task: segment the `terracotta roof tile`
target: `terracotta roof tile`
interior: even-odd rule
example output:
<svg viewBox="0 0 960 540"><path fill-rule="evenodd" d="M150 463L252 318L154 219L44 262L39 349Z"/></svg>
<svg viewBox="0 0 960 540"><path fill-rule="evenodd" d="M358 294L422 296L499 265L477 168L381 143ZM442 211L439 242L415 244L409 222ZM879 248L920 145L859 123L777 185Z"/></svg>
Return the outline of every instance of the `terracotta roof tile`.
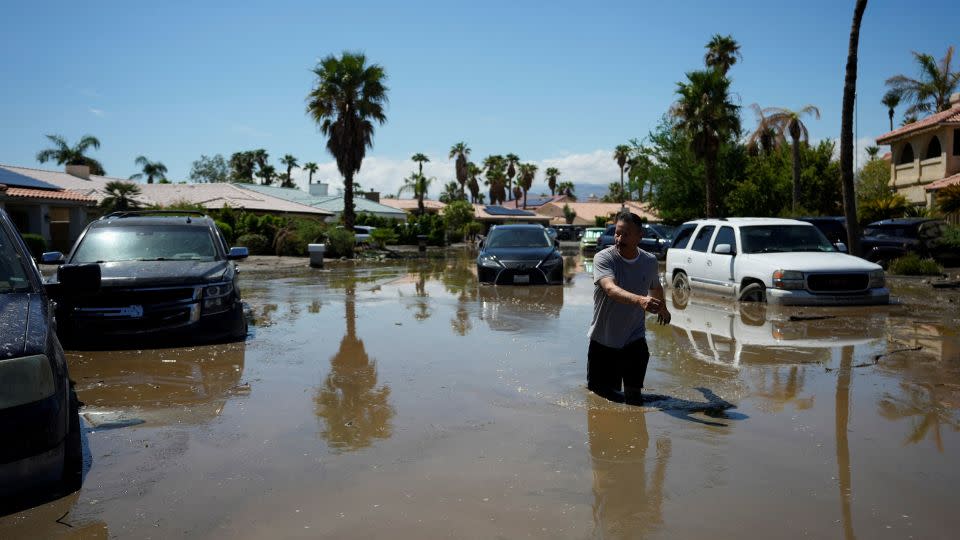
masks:
<svg viewBox="0 0 960 540"><path fill-rule="evenodd" d="M907 135L928 129L937 126L947 124L956 124L960 125L960 103L947 110L933 114L916 122L906 125L880 136L876 140L877 144L888 144Z"/></svg>
<svg viewBox="0 0 960 540"><path fill-rule="evenodd" d="M51 200L64 200L85 203L89 205L95 205L98 199L86 195L68 190L45 190L4 186L2 193L9 197Z"/></svg>
<svg viewBox="0 0 960 540"><path fill-rule="evenodd" d="M925 190L928 191L938 190L951 185L960 184L960 173L935 181L925 187Z"/></svg>

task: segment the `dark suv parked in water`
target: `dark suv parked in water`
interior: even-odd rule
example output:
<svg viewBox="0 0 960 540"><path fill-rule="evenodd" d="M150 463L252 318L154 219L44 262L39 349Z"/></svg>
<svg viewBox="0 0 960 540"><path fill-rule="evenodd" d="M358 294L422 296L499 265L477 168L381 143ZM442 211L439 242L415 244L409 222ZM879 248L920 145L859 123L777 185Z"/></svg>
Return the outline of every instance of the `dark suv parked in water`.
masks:
<svg viewBox="0 0 960 540"><path fill-rule="evenodd" d="M0 428L0 515L8 504L7 497L60 481L72 491L79 486L81 469L80 428L76 398L71 388L64 353L57 336L51 305L39 273L24 244L4 211L0 208Z"/></svg>
<svg viewBox="0 0 960 540"><path fill-rule="evenodd" d="M64 294L58 301L57 316L62 340L74 344L93 342L111 344L133 340L158 340L169 338L191 341L209 341L244 338L247 330L238 284L238 273L234 260L246 258L249 252L243 247L229 248L214 220L198 212L128 212L111 214L91 223L80 236L66 260L69 265L97 263L101 272L101 287L97 294ZM65 261L62 253L44 253L43 263L54 264Z"/></svg>

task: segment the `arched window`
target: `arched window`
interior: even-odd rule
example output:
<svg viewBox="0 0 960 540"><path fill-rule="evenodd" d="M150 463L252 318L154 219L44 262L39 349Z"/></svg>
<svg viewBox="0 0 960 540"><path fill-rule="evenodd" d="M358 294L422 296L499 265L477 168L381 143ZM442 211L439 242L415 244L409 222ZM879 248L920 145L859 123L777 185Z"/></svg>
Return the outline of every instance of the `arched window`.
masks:
<svg viewBox="0 0 960 540"><path fill-rule="evenodd" d="M902 149L897 163L899 165L912 163L914 160L914 154L911 143L906 143Z"/></svg>
<svg viewBox="0 0 960 540"><path fill-rule="evenodd" d="M942 150L940 142L938 137L934 136L931 140L928 146L924 159L938 158L941 156Z"/></svg>

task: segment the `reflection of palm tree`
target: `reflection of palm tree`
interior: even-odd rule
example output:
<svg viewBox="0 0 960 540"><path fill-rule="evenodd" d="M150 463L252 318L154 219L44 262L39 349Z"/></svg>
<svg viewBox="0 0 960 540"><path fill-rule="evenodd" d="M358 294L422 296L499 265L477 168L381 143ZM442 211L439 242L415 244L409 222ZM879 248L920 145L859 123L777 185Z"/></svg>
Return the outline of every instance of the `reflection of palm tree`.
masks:
<svg viewBox="0 0 960 540"><path fill-rule="evenodd" d="M339 451L351 451L369 446L376 439L385 439L390 437L392 429L391 420L395 413L389 402L390 390L386 385L377 387L378 377L376 362L367 355L363 341L356 337L355 318L355 283L349 283L345 292L346 333L342 339L337 353L330 359L331 369L314 398L317 416L323 419L326 425L321 434L331 447Z"/></svg>
<svg viewBox="0 0 960 540"><path fill-rule="evenodd" d="M655 442L656 457L648 486L646 469L647 453L650 442L645 422L645 414L642 409L612 405L604 399L591 394L588 398L587 421L593 470L593 485L594 495L593 516L597 537L643 537L662 523L662 511L663 491L667 464L671 455L671 442L665 437Z"/></svg>
<svg viewBox="0 0 960 540"><path fill-rule="evenodd" d="M835 430L839 485L845 536L847 540L855 539L852 522L851 503L852 490L850 458L848 436L848 428L850 408L849 401L852 363L854 346L845 346L842 351L841 365L838 377L835 410Z"/></svg>
<svg viewBox="0 0 960 540"><path fill-rule="evenodd" d="M760 372L762 379L758 391L754 395L771 400L776 411L780 411L790 402L795 401L795 405L798 410L810 409L813 405L813 398L798 397L805 384L805 370L800 366L793 365L787 368L788 372L785 376L779 367L775 367ZM766 374L772 374L772 378L768 381Z"/></svg>
<svg viewBox="0 0 960 540"><path fill-rule="evenodd" d="M944 406L948 399L943 394L943 387L927 383L904 383L899 384L904 392L904 396L898 397L887 394L880 404L880 414L890 420L897 420L911 417L912 429L905 442L911 444L919 443L931 435L938 449L942 453L944 449L941 428L945 425L955 431L960 431L960 422L951 408Z"/></svg>

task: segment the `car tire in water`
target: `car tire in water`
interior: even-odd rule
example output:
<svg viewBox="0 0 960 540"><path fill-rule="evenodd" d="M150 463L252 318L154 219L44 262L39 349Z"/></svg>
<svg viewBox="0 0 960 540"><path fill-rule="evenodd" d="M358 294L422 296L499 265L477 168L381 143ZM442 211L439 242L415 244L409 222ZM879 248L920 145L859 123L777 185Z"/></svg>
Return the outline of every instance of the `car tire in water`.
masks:
<svg viewBox="0 0 960 540"><path fill-rule="evenodd" d="M672 299L675 306L679 309L684 309L689 302L690 292L690 288L689 279L685 272L680 271L675 274L672 281Z"/></svg>
<svg viewBox="0 0 960 540"><path fill-rule="evenodd" d="M753 302L766 303L766 290L765 286L759 283L750 283L740 292L739 299L742 302Z"/></svg>
<svg viewBox="0 0 960 540"><path fill-rule="evenodd" d="M64 461L60 484L60 488L64 494L72 493L80 489L82 484L83 460L81 425L79 414L80 403L72 387L69 393L68 413L69 419L69 430L66 437L64 447Z"/></svg>

